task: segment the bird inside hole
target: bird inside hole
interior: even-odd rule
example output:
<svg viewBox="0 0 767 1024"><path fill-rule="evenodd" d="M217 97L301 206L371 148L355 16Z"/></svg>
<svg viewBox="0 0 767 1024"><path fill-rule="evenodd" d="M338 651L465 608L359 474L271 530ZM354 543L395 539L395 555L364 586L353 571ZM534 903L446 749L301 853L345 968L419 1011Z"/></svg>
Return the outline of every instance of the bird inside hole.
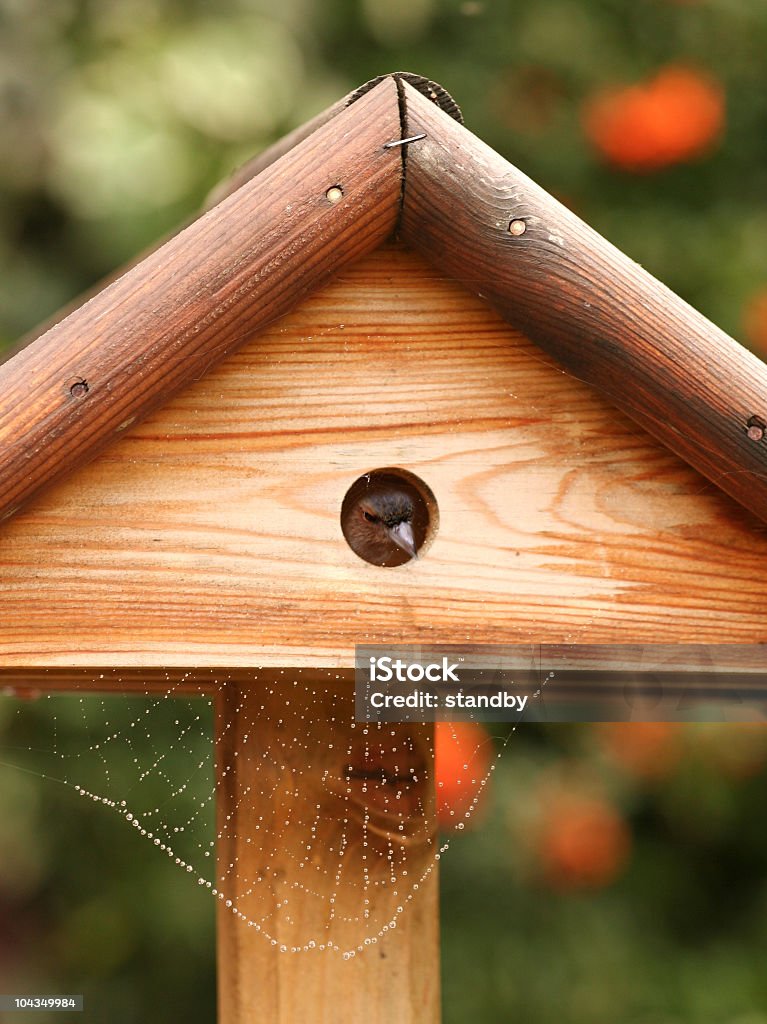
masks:
<svg viewBox="0 0 767 1024"><path fill-rule="evenodd" d="M358 556L376 566L391 567L402 565L416 558L425 540L429 519L429 514L423 497L416 486L402 475L377 470L360 477L349 491L343 504L341 517L342 529L348 543Z"/></svg>

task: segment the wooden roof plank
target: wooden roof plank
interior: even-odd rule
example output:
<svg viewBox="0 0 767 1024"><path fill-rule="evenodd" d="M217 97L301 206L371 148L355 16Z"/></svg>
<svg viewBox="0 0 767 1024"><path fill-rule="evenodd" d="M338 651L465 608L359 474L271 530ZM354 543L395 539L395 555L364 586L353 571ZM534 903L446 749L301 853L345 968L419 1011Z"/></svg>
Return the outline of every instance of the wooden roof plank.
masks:
<svg viewBox="0 0 767 1024"><path fill-rule="evenodd" d="M290 311L308 292L327 281L340 268L379 246L394 231L400 206L402 161L399 149L384 149L385 142L401 137L397 85L390 78L336 116L276 162L33 343L0 368L0 520L7 518L43 487L91 459L108 442L153 410L264 326ZM330 186L342 185L343 196L335 204L325 196Z"/></svg>
<svg viewBox="0 0 767 1024"><path fill-rule="evenodd" d="M597 388L620 409L748 509L767 520L767 366L639 266L494 151L404 82L406 122L402 129L408 137L425 133L426 138L408 147L401 237L446 273L491 302L506 319L555 358L571 374Z"/></svg>

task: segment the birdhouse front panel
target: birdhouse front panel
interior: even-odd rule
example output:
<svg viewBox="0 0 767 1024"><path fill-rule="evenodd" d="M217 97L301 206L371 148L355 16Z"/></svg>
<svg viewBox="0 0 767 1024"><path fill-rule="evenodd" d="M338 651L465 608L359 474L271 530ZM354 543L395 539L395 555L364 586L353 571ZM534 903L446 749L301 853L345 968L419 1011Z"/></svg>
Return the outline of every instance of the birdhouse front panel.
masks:
<svg viewBox="0 0 767 1024"><path fill-rule="evenodd" d="M351 266L102 452L95 462L73 473L3 525L0 535L0 645L4 665L352 665L355 643L480 642L601 642L761 640L767 588L767 538L762 524L626 418L592 388L562 370L486 305L404 247L390 244ZM372 528L400 536L383 556L365 531ZM398 499L419 506L411 526L397 518ZM359 529L341 520L344 507L359 516ZM373 480L373 506L362 500Z"/></svg>

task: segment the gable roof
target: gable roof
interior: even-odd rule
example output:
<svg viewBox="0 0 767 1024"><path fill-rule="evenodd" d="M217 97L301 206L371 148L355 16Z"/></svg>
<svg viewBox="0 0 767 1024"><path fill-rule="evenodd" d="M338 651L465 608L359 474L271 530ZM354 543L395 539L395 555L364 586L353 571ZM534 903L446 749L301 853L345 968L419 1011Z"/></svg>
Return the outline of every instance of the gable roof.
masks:
<svg viewBox="0 0 767 1024"><path fill-rule="evenodd" d="M396 74L372 81L253 162L213 208L0 367L0 519L9 517L41 488L71 471L257 331L285 313L344 266L396 235L445 272L490 302L509 320L556 358L564 369L600 389L624 412L742 504L767 520L767 366L610 244L461 125L457 109L443 89L417 76Z"/></svg>

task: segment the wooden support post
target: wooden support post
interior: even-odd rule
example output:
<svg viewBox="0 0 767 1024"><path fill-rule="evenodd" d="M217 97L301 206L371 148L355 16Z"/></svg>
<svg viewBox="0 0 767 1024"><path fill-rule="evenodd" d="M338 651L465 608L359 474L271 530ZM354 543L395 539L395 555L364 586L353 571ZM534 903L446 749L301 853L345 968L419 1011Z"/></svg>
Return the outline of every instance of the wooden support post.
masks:
<svg viewBox="0 0 767 1024"><path fill-rule="evenodd" d="M219 1021L224 1024L429 1024L439 1021L438 888L432 766L432 726L401 726L355 727L353 689L349 680L295 685L281 676L273 682L229 683L218 698L216 727L219 915L218 925ZM392 918L397 927L379 933Z"/></svg>

